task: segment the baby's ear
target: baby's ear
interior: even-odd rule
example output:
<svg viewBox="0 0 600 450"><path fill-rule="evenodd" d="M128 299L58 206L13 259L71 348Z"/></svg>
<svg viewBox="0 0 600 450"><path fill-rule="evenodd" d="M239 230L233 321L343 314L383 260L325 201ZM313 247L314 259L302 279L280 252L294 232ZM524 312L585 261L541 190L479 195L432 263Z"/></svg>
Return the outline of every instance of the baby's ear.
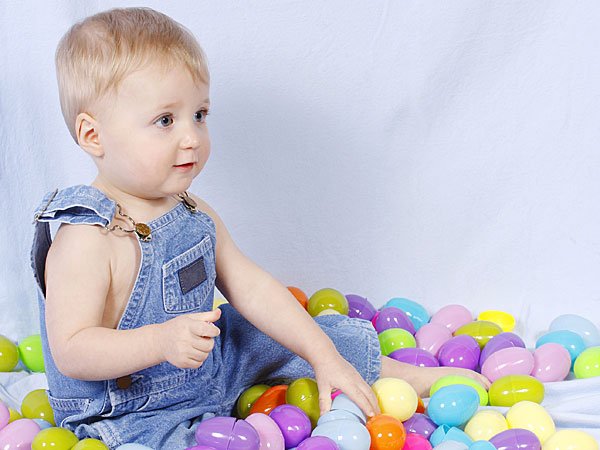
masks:
<svg viewBox="0 0 600 450"><path fill-rule="evenodd" d="M94 157L102 157L104 153L103 149L100 143L98 132L99 130L97 121L93 117L86 113L80 113L76 119L76 129L78 143L87 153Z"/></svg>

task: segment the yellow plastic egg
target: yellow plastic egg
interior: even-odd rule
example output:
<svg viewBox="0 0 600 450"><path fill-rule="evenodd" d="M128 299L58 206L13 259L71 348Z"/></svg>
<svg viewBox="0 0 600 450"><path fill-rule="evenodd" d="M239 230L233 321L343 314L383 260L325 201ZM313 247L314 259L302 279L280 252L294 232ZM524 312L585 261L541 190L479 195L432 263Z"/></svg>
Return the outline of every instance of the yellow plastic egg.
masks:
<svg viewBox="0 0 600 450"><path fill-rule="evenodd" d="M533 377L526 375L508 375L493 382L489 390L489 401L491 406L512 406L521 401L531 401L537 403L543 402L545 392L543 384L538 380Z"/></svg>
<svg viewBox="0 0 600 450"><path fill-rule="evenodd" d="M589 434L582 431L565 429L557 432L549 438L543 445L542 450L599 450L598 442Z"/></svg>
<svg viewBox="0 0 600 450"><path fill-rule="evenodd" d="M228 304L227 300L226 300L223 298L215 298L213 301L213 310L224 304Z"/></svg>
<svg viewBox="0 0 600 450"><path fill-rule="evenodd" d="M24 417L17 411L12 408L9 407L9 415L10 413L9 419L9 423L11 423L16 420L21 419Z"/></svg>
<svg viewBox="0 0 600 450"><path fill-rule="evenodd" d="M40 418L45 420L54 426L55 426L54 415L53 411L49 403L45 389L37 389L28 393L23 399L21 407L21 411L24 417L32 419Z"/></svg>
<svg viewBox="0 0 600 450"><path fill-rule="evenodd" d="M473 441L482 440L488 441L492 437L499 433L508 429L509 427L506 419L501 413L495 410L481 410L474 415L467 423L464 429L465 432Z"/></svg>
<svg viewBox="0 0 600 450"><path fill-rule="evenodd" d="M316 316L335 315L340 315L342 314L338 311L330 308L331 309L326 309L319 312Z"/></svg>
<svg viewBox="0 0 600 450"><path fill-rule="evenodd" d="M542 444L552 435L555 433L555 425L553 420L545 409L538 404L530 401L522 401L513 405L506 414L506 419L510 428L515 428L526 429L534 433L538 438Z"/></svg>
<svg viewBox="0 0 600 450"><path fill-rule="evenodd" d="M460 327L454 333L455 336L462 335L469 335L475 339L481 348L483 348L487 342L495 336L502 333L502 328L495 323L488 321L474 321Z"/></svg>
<svg viewBox="0 0 600 450"><path fill-rule="evenodd" d="M516 324L516 320L514 316L509 313L503 311L497 310L488 310L479 314L477 318L478 321L488 321L496 324L501 327L503 332L511 332L514 328Z"/></svg>
<svg viewBox="0 0 600 450"><path fill-rule="evenodd" d="M101 441L97 439L87 438L78 442L75 446L70 449L72 450L109 450L109 448Z"/></svg>
<svg viewBox="0 0 600 450"><path fill-rule="evenodd" d="M418 402L418 397L416 392L412 386L404 380L396 378L380 378L371 386L376 395L382 413L390 415L396 418L402 422L413 416L417 408Z"/></svg>

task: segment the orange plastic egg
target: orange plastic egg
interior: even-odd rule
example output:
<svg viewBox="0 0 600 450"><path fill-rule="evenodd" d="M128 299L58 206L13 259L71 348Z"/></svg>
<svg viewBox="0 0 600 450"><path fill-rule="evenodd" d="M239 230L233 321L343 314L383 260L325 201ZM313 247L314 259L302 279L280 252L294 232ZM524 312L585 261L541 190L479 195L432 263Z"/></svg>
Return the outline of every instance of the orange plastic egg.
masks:
<svg viewBox="0 0 600 450"><path fill-rule="evenodd" d="M286 403L286 392L289 386L285 385L276 385L267 390L255 401L250 410L249 414L258 413L269 414L271 410L278 406Z"/></svg>
<svg viewBox="0 0 600 450"><path fill-rule="evenodd" d="M370 450L399 450L403 447L406 437L406 432L402 423L397 419L391 416L385 414L381 414L370 418L367 422L366 427L368 430L371 437L371 441Z"/></svg>
<svg viewBox="0 0 600 450"><path fill-rule="evenodd" d="M307 309L308 302L308 298L306 294L299 288L292 286L288 286L287 288L294 296L302 306L305 309Z"/></svg>
<svg viewBox="0 0 600 450"><path fill-rule="evenodd" d="M424 414L425 412L425 407L423 401L420 397L418 397L418 401L417 408L415 412L418 413Z"/></svg>

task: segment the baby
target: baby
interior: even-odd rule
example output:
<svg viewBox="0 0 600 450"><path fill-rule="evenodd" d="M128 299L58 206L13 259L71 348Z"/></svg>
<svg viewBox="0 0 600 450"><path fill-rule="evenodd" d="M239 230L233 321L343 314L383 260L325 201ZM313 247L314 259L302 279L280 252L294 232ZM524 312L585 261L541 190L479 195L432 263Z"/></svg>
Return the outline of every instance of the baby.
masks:
<svg viewBox="0 0 600 450"><path fill-rule="evenodd" d="M338 315L311 318L288 289L246 257L237 247L217 213L206 202L187 191L209 158L210 142L206 119L210 109L209 76L205 56L192 34L171 18L147 8L126 8L96 14L73 26L60 41L55 58L62 111L73 140L91 157L97 167L97 175L90 185L73 186L47 194L36 211L32 264L39 289L41 328L49 390L48 394L57 425L72 429L78 436L100 438L111 448L133 441L157 449L177 449L194 445L194 426L205 417L231 414L239 393L259 382L274 384L302 377L314 377L318 383L321 413L330 409L332 389L341 389L369 416L379 413L377 400L369 385L380 377L400 377L411 383L420 394L426 393L435 380L450 373L463 373L487 385L487 380L473 372L445 368L427 369L407 365L381 355L377 335L369 322ZM212 310L215 285L230 303ZM52 243L48 222L61 224Z"/></svg>

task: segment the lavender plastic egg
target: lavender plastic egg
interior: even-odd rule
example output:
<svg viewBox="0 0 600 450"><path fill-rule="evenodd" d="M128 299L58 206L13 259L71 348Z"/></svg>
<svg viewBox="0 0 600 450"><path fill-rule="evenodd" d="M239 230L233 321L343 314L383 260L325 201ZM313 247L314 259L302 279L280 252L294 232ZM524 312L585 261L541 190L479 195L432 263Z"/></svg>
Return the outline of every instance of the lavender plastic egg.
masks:
<svg viewBox="0 0 600 450"><path fill-rule="evenodd" d="M573 367L574 362L579 355L585 348L585 344L582 337L578 334L574 332L566 330L558 330L549 332L541 336L536 342L536 348L538 348L544 344L553 342L562 345L570 354L572 363L571 368Z"/></svg>
<svg viewBox="0 0 600 450"><path fill-rule="evenodd" d="M534 364L534 356L527 348L513 347L499 350L488 357L481 368L481 373L485 376L492 382L504 376L511 375L527 375L531 374Z"/></svg>
<svg viewBox="0 0 600 450"><path fill-rule="evenodd" d="M444 366L464 368L474 370L478 365L480 354L480 348L478 343L473 337L466 335L460 335L452 338L450 340L443 344L438 353L438 360L440 365Z"/></svg>
<svg viewBox="0 0 600 450"><path fill-rule="evenodd" d="M367 298L354 294L349 294L345 296L348 302L349 308L348 316L352 318L358 318L371 321L376 312L376 308L369 302Z"/></svg>
<svg viewBox="0 0 600 450"><path fill-rule="evenodd" d="M285 404L277 407L272 410L269 415L279 427L283 435L285 442L285 446L287 449L295 447L305 439L310 436L311 430L311 425L310 420L304 411L293 405Z"/></svg>
<svg viewBox="0 0 600 450"><path fill-rule="evenodd" d="M505 348L516 347L525 348L525 344L519 336L513 333L509 332L504 332L495 336L486 344L481 352L480 359L480 366L482 366L486 359L493 353L500 350Z"/></svg>
<svg viewBox="0 0 600 450"><path fill-rule="evenodd" d="M204 445L215 448L217 450L258 450L260 442L259 436L257 432L250 424L243 420L238 420L232 417L213 417L199 423L195 433L196 442L200 445Z"/></svg>
<svg viewBox="0 0 600 450"><path fill-rule="evenodd" d="M387 356L398 361L416 366L425 367L436 367L440 365L436 357L427 351L419 348L403 348L394 351Z"/></svg>
<svg viewBox="0 0 600 450"><path fill-rule="evenodd" d="M260 442L259 450L279 450L284 449L285 443L283 435L279 427L272 418L265 414L261 413L252 413L245 420L255 428L259 436Z"/></svg>
<svg viewBox="0 0 600 450"><path fill-rule="evenodd" d="M492 437L489 441L499 450L541 450L541 445L539 440L533 432L523 429L515 428L503 431Z"/></svg>
<svg viewBox="0 0 600 450"><path fill-rule="evenodd" d="M451 304L443 307L434 314L432 316L430 322L445 326L452 333L461 326L473 321L473 316L467 308L461 305L455 304Z"/></svg>
<svg viewBox="0 0 600 450"><path fill-rule="evenodd" d="M416 413L403 423L406 432L411 433L418 434L428 439L438 426L426 415L420 413Z"/></svg>
<svg viewBox="0 0 600 450"><path fill-rule="evenodd" d="M562 345L555 343L546 343L537 348L533 353L534 361L534 365L530 375L543 382L550 382L561 381L565 379L569 373L571 365L571 358L569 353Z"/></svg>
<svg viewBox="0 0 600 450"><path fill-rule="evenodd" d="M0 430L0 448L4 450L23 449L30 449L33 440L40 431L38 424L31 419L26 418L13 421Z"/></svg>
<svg viewBox="0 0 600 450"><path fill-rule="evenodd" d="M298 445L297 450L339 450L338 445L331 439L327 437L323 436L313 436L308 438L303 441Z"/></svg>
<svg viewBox="0 0 600 450"><path fill-rule="evenodd" d="M448 328L440 324L434 323L429 323L422 326L415 334L416 342L417 347L425 350L437 357L439 350L443 344L452 338L452 334Z"/></svg>
<svg viewBox="0 0 600 450"><path fill-rule="evenodd" d="M380 310L375 322L375 328L378 333L380 333L390 328L402 328L414 335L415 333L415 327L404 311L396 307L390 306Z"/></svg>

